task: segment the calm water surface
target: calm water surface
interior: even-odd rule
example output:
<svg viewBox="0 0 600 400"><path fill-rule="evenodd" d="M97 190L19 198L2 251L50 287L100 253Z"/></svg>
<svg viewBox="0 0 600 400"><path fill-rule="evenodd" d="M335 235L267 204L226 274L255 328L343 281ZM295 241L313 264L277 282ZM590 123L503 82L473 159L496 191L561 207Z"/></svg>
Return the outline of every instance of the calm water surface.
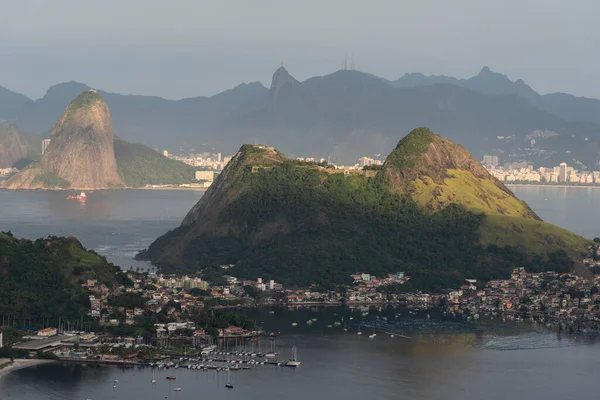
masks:
<svg viewBox="0 0 600 400"><path fill-rule="evenodd" d="M150 265L132 259L135 254L165 232L178 226L185 215L204 193L203 191L164 190L128 190L88 192L88 198L85 202L66 200L67 192L35 191L14 191L0 190L0 231L11 230L16 236L33 239L50 235L67 236L75 236L88 248L93 249L106 256L108 260L124 268L141 266L145 268Z"/></svg>
<svg viewBox="0 0 600 400"><path fill-rule="evenodd" d="M457 330L434 317L431 321L421 320L412 328L400 324L402 331L414 339L391 338L382 334L373 339L356 335L356 328L351 326L348 332L326 328L326 320L338 318L331 315L319 315L319 322L309 329L303 323L308 317L305 312L279 311L273 315L264 313L255 317L269 330L282 330L276 345L289 357L291 345L296 345L303 366L296 370L265 366L252 370L232 373L233 390L225 390L226 373L170 370L168 374L178 376L175 383L164 380L165 372L158 373L156 385L151 385L152 372L148 369L93 368L70 365L46 365L14 372L0 380L0 396L1 400L42 399L258 399L482 399L570 399L583 397L596 398L599 371L600 346L584 338L559 338L555 334L533 331L529 328L497 330L484 325L477 332ZM162 233L177 226L185 214L201 196L203 192L185 191L117 191L92 193L85 204L65 200L65 193L0 191L0 230L10 230L19 236L33 238L53 234L77 236L85 245L102 253L111 261L126 267L135 264L130 258ZM513 187L515 194L530 204L543 219L588 237L600 236L600 214L595 211L600 205L600 189ZM291 320L300 322L297 330L290 327ZM111 385L114 379L120 380L115 390ZM182 387L182 392L173 392L174 387ZM376 316L370 315L364 319L373 320Z"/></svg>

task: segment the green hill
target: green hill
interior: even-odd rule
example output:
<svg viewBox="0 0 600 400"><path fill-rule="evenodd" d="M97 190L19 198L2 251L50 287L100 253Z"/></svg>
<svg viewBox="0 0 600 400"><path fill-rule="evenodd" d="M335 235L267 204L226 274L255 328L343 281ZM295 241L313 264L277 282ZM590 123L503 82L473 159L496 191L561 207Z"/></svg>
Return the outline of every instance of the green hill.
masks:
<svg viewBox="0 0 600 400"><path fill-rule="evenodd" d="M532 271L552 270L567 271L587 252L588 240L541 221L525 203L519 201L500 183L482 173L480 165L470 157L455 158L465 162L457 164L445 157L446 169L461 171L452 177L438 161L420 163L421 156L431 160L430 145L440 139L426 130L414 132L395 149L378 174L369 178L360 173L346 175L341 171L288 159L270 146L244 145L202 198L187 215L181 226L158 239L140 256L150 259L165 272L209 269L221 264L236 264L228 273L245 278L275 279L288 284L335 284L348 282L350 274L362 271L378 276L404 270L412 276L414 288L435 290L460 284L464 278L487 279L506 277L514 266L523 266ZM461 191L455 192L457 201L432 201L411 188L418 179L426 181L428 176L439 189L432 192L452 193L454 181L461 182ZM445 149L455 154L460 153L453 143L445 141Z"/></svg>
<svg viewBox="0 0 600 400"><path fill-rule="evenodd" d="M114 145L114 149L119 172L124 183L129 187L143 187L149 184L183 184L192 182L194 180L195 168L179 161L170 159L144 145L140 144L129 143L116 138Z"/></svg>
<svg viewBox="0 0 600 400"><path fill-rule="evenodd" d="M0 305L0 314L23 318L48 317L61 316L66 317L79 316L89 305L88 297L80 285L88 279L96 279L101 283L112 285L116 278L117 268L95 253L87 250L74 238L50 237L33 241L15 238L9 233L0 233Z"/></svg>

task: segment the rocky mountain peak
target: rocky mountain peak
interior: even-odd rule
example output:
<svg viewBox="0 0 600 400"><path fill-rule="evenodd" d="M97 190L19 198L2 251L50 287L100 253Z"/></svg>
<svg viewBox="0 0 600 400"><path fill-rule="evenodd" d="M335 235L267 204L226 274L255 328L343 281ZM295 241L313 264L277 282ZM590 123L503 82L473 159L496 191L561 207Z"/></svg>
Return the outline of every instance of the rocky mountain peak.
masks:
<svg viewBox="0 0 600 400"><path fill-rule="evenodd" d="M395 190L405 193L427 209L434 211L440 210L450 204L458 204L470 209L490 214L514 216L537 220L541 220L525 203L521 201L501 182L495 178L463 147L434 133L427 128L417 128L401 140L385 161L382 174Z"/></svg>
<svg viewBox="0 0 600 400"><path fill-rule="evenodd" d="M293 77L289 73L283 66L282 66L276 70L273 76L271 85L270 90L270 95L272 103L276 104L281 90L288 85L294 85L300 82Z"/></svg>

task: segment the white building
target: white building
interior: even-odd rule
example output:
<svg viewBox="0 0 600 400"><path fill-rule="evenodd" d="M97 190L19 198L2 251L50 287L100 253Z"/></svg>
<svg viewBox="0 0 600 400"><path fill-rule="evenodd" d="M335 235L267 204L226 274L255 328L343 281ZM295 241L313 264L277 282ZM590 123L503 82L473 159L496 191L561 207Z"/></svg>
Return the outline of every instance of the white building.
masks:
<svg viewBox="0 0 600 400"><path fill-rule="evenodd" d="M214 171L196 171L195 174L195 179L198 181L202 181L213 182L214 180L214 175L215 175Z"/></svg>

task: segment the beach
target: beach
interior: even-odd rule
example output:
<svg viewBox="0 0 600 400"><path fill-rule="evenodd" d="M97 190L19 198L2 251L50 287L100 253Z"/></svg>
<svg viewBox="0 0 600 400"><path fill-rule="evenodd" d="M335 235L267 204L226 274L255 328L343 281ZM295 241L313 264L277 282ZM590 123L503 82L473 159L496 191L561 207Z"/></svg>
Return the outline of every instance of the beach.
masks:
<svg viewBox="0 0 600 400"><path fill-rule="evenodd" d="M0 379L7 375L11 372L17 370L30 367L47 363L53 362L53 360L26 359L15 359L11 364L10 359L0 359Z"/></svg>

